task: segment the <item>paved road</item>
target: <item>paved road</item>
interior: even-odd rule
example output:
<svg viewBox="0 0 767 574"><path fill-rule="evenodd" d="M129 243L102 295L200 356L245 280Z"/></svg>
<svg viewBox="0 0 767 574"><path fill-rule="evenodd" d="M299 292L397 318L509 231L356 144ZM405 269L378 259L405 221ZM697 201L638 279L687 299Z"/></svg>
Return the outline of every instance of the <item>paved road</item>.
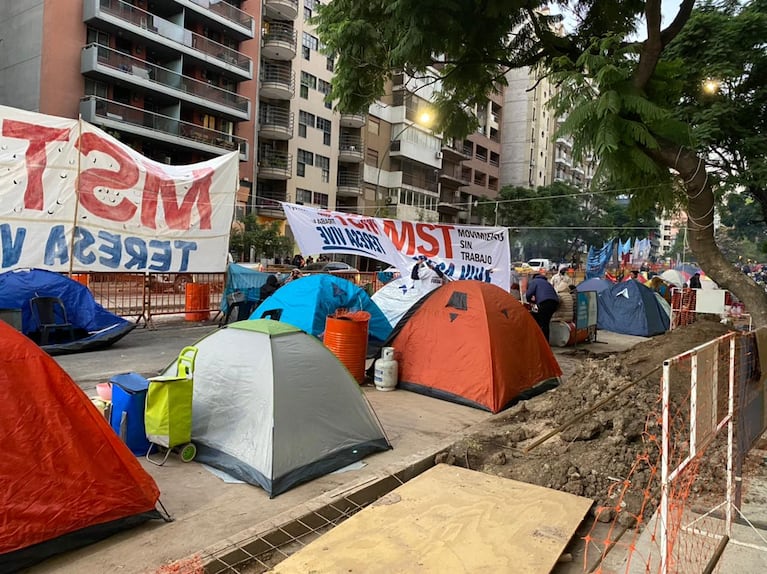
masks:
<svg viewBox="0 0 767 574"><path fill-rule="evenodd" d="M175 359L182 348L195 342L217 328L215 324L200 325L195 323L186 323L181 321L170 323L156 323L156 330L138 327L110 348L99 351L60 356L54 358L89 395L95 388L96 383L103 382L116 374L134 371L146 376L155 375Z"/></svg>

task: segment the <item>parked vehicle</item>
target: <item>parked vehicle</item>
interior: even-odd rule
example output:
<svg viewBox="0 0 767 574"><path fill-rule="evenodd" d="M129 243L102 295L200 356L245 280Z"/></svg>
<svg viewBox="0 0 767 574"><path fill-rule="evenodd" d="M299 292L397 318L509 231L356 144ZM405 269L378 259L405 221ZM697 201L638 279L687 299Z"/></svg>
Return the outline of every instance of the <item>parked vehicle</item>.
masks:
<svg viewBox="0 0 767 574"><path fill-rule="evenodd" d="M538 272L542 270L548 271L551 270L556 269L556 264L552 265L551 260L547 259L540 258L538 259L532 259L527 262L534 272Z"/></svg>
<svg viewBox="0 0 767 574"><path fill-rule="evenodd" d="M318 262L306 265L300 270L303 272L313 272L336 273L357 273L358 270L344 262L333 261L329 262Z"/></svg>

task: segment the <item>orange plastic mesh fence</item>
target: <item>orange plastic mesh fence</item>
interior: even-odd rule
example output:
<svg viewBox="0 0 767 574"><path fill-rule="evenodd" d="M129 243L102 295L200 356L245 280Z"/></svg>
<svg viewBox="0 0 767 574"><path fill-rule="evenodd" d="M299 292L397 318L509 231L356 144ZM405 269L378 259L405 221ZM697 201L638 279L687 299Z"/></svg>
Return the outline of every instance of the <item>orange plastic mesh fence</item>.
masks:
<svg viewBox="0 0 767 574"><path fill-rule="evenodd" d="M609 504L596 509L594 522L585 538L584 571L606 573L666 572L699 574L715 556L720 541L728 532L726 520L727 512L728 467L727 462L731 352L730 340L737 335L731 333L668 361L669 400L668 419L668 478L667 485L668 514L664 523L660 512L663 468L663 397L660 383L657 402L647 407L646 420L642 439L644 448L625 477L616 477L608 492ZM734 353L733 375L752 366L743 364L752 359ZM662 564L664 534L668 558L666 565Z"/></svg>

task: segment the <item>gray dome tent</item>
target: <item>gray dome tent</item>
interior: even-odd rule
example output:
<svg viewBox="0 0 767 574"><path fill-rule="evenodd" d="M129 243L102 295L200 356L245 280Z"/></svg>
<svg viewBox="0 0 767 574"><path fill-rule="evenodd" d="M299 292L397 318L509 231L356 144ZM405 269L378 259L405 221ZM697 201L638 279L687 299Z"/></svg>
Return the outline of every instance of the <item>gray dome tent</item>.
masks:
<svg viewBox="0 0 767 574"><path fill-rule="evenodd" d="M358 384L340 361L316 338L288 324L263 319L236 322L207 336L194 345L198 348L194 376L193 417L192 441L198 446L197 460L225 471L243 481L263 487L272 498L296 485L326 474L363 458L369 454L391 448L382 428Z"/></svg>

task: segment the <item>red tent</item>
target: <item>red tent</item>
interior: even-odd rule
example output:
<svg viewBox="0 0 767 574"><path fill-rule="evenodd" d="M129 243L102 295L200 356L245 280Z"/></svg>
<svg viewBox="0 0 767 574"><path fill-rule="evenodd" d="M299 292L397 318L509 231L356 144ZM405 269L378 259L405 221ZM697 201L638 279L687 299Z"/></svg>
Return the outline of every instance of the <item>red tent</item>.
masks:
<svg viewBox="0 0 767 574"><path fill-rule="evenodd" d="M454 281L433 291L412 314L391 343L400 362L400 387L496 412L504 409L516 399L549 388L541 383L556 382L562 372L540 329L526 308L506 291L494 285L477 281Z"/></svg>
<svg viewBox="0 0 767 574"><path fill-rule="evenodd" d="M155 509L160 494L157 486L86 396L59 365L28 338L0 320L0 404L3 412L0 418L0 552L0 572L15 571L59 553L97 541L148 519L161 517Z"/></svg>

